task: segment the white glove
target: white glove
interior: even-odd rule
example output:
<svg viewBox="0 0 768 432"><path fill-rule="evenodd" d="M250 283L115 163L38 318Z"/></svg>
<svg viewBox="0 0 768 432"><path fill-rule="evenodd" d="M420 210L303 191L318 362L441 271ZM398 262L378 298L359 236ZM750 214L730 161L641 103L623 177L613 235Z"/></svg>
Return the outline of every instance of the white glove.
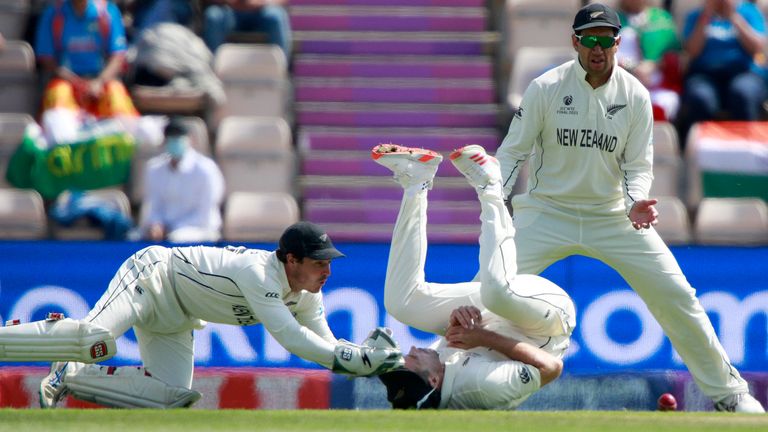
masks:
<svg viewBox="0 0 768 432"><path fill-rule="evenodd" d="M399 345L392 337L393 332L390 328L384 327L378 327L371 331L367 338L363 341L362 345L365 346L377 348L390 348L399 350Z"/></svg>
<svg viewBox="0 0 768 432"><path fill-rule="evenodd" d="M375 347L363 345L357 345L345 340L340 339L334 351L334 361L332 369L333 372L361 377L378 375L404 366L404 360L402 354L399 349L388 347Z"/></svg>

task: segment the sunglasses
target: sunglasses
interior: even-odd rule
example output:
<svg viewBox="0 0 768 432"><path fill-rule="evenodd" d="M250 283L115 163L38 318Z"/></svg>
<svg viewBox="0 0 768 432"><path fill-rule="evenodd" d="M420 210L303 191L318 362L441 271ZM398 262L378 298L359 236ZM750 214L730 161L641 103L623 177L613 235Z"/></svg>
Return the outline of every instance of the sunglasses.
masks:
<svg viewBox="0 0 768 432"><path fill-rule="evenodd" d="M575 35L581 45L585 47L590 49L594 47L599 44L601 48L606 49L613 47L616 43L618 37L611 36L581 35Z"/></svg>

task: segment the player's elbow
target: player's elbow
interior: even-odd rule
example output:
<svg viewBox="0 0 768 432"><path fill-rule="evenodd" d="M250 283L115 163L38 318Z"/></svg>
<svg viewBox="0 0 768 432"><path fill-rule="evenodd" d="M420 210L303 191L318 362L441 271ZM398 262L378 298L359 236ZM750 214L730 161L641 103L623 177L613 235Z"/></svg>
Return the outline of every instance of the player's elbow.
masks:
<svg viewBox="0 0 768 432"><path fill-rule="evenodd" d="M538 368L540 373L541 379L541 385L542 387L558 378L562 373L563 367L563 363L561 359L555 357L551 357L551 358L541 364Z"/></svg>

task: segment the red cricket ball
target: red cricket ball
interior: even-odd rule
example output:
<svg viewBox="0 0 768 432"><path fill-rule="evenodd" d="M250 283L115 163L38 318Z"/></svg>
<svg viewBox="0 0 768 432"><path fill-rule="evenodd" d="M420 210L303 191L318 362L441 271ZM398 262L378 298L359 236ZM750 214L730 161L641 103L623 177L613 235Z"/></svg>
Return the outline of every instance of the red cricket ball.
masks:
<svg viewBox="0 0 768 432"><path fill-rule="evenodd" d="M670 393L663 393L658 399L657 407L659 411L675 411L677 408L677 402L674 396Z"/></svg>

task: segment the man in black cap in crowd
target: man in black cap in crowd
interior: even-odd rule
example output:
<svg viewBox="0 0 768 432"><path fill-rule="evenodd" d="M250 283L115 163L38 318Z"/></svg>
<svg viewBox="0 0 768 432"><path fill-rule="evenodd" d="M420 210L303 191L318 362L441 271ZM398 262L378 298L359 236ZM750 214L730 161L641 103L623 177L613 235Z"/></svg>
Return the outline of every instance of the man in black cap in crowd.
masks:
<svg viewBox="0 0 768 432"><path fill-rule="evenodd" d="M114 407L142 407L165 408L189 406L202 396L192 389L194 358L192 330L202 328L206 322L243 326L261 323L275 340L291 353L339 373L355 376L372 376L402 365L402 354L393 344L376 347L354 344L334 338L326 320L321 290L331 273L331 260L344 256L320 227L310 222L299 222L285 229L276 251L210 246L173 247L151 246L138 251L119 268L105 293L85 318L74 320L42 321L0 328L1 361L55 361L40 387L41 407L53 407L67 392L76 398ZM100 367L97 363L115 356L115 340L132 327L136 333L143 367Z"/></svg>

